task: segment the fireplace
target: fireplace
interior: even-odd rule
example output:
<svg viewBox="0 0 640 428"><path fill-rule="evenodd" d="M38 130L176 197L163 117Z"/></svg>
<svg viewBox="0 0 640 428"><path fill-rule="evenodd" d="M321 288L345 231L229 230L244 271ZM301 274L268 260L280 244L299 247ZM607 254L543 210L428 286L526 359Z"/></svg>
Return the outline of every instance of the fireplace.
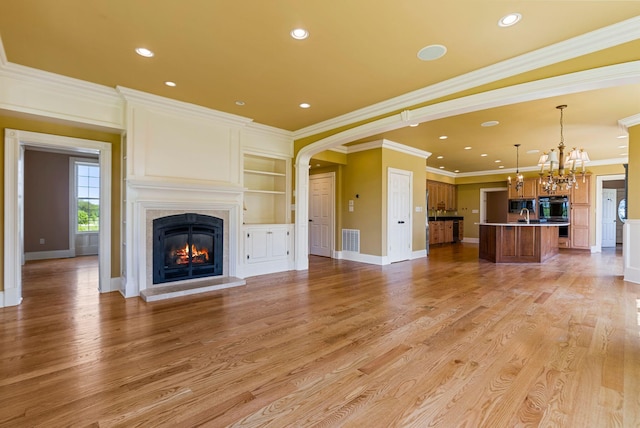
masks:
<svg viewBox="0 0 640 428"><path fill-rule="evenodd" d="M191 213L186 213L153 219L153 284L223 275L223 219L206 215Z"/></svg>

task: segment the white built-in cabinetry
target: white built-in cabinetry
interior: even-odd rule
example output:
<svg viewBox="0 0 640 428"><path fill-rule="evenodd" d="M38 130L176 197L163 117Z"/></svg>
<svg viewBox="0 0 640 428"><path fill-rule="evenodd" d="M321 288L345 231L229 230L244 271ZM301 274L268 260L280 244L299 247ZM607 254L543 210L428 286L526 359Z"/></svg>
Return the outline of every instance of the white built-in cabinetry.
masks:
<svg viewBox="0 0 640 428"><path fill-rule="evenodd" d="M278 224L291 222L288 207L288 199L290 183L289 173L290 167L290 159L249 153L245 153L243 158L244 198L244 224Z"/></svg>
<svg viewBox="0 0 640 428"><path fill-rule="evenodd" d="M291 181L291 159L285 155L258 153L249 151L245 151L243 155L243 184L244 188L243 215L243 233L244 237L243 272L244 276L250 276L292 269L293 265L293 253L292 248L293 226L290 221Z"/></svg>

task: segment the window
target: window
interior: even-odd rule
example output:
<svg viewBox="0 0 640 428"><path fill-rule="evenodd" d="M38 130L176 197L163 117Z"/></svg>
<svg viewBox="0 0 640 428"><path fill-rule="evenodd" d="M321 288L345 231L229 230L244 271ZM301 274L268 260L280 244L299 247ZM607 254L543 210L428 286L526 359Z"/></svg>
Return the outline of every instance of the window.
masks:
<svg viewBox="0 0 640 428"><path fill-rule="evenodd" d="M99 231L100 183L100 169L99 164L88 161L75 161L75 189L76 199L75 197L77 215L76 232L95 232Z"/></svg>

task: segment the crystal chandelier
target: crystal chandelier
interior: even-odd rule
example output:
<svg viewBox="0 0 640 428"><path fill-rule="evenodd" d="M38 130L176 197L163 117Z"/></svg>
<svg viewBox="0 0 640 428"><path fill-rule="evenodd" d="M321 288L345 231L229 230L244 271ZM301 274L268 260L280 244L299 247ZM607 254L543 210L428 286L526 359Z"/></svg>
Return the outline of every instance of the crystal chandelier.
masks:
<svg viewBox="0 0 640 428"><path fill-rule="evenodd" d="M585 182L585 166L586 162L590 161L588 154L582 149L579 150L574 147L565 159L564 151L565 147L564 140L563 111L568 105L560 105L555 108L560 109L560 140L557 153L554 148L541 156L538 163L540 167L540 184L543 190L549 194L554 193L559 190L569 190L573 187L578 188L578 183L576 179L576 167L581 166L582 181ZM568 170L567 174L564 170Z"/></svg>
<svg viewBox="0 0 640 428"><path fill-rule="evenodd" d="M523 188L524 182L523 175L519 173L519 150L520 144L514 144L514 147L516 147L517 156L516 165L516 172L515 183L512 183L512 180L510 176L508 178L508 185L510 186L514 185L515 187L516 194L519 194L520 190Z"/></svg>

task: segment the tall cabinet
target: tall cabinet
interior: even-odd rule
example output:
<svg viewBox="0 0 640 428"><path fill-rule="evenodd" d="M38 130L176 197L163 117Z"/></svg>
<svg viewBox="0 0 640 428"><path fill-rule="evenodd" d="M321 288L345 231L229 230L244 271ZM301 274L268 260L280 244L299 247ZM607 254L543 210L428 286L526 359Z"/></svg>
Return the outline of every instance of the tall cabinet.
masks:
<svg viewBox="0 0 640 428"><path fill-rule="evenodd" d="M590 249L590 210L591 206L590 201L590 176L586 176L583 183L582 178L577 178L578 186L571 189L570 200L570 231L569 235L571 243L571 248L580 249Z"/></svg>
<svg viewBox="0 0 640 428"><path fill-rule="evenodd" d="M293 228L289 206L291 198L291 159L283 155L259 153L246 150L243 155L243 183L244 187L243 216L243 230L244 240L243 269L245 277L291 269L293 264Z"/></svg>

